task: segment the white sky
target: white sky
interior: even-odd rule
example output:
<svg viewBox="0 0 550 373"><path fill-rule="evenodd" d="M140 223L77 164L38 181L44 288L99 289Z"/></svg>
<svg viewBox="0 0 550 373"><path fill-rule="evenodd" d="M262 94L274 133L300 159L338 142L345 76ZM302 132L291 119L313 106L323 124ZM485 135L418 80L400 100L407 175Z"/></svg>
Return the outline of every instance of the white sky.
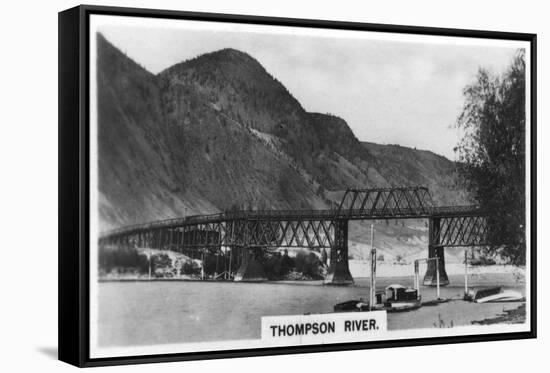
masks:
<svg viewBox="0 0 550 373"><path fill-rule="evenodd" d="M156 73L176 63L223 48L234 48L247 53L256 59L295 96L307 111L334 114L346 120L359 140L387 144L397 144L431 150L455 160L453 149L460 137L453 125L463 104L462 89L473 80L480 65L497 73L505 69L516 49L526 45L517 42L391 34L383 33L342 31L281 27L105 16L94 16L93 24L109 41L151 72Z"/></svg>

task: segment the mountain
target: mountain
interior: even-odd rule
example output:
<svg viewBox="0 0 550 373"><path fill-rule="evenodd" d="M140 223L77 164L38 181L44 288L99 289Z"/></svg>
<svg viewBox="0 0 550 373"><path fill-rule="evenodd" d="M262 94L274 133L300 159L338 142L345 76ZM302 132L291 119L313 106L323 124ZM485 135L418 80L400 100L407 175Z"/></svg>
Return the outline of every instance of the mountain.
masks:
<svg viewBox="0 0 550 373"><path fill-rule="evenodd" d="M202 55L175 65L156 75L149 72L121 52L101 35L97 34L98 139L100 226L102 230L159 219L245 208L279 209L326 208L339 199L347 187L362 187L423 184L431 187L435 200L441 203L455 203L464 199L464 194L454 187L454 163L433 153L401 147L360 143L344 120L332 115L307 112L279 81L269 74L261 64L250 55L233 49L225 49Z"/></svg>
<svg viewBox="0 0 550 373"><path fill-rule="evenodd" d="M470 203L468 195L457 183L456 164L445 157L426 150L419 150L397 145L382 145L363 141L362 145L374 158L374 168L385 177L386 182L391 185L420 185L428 187L436 204L441 205L457 205Z"/></svg>

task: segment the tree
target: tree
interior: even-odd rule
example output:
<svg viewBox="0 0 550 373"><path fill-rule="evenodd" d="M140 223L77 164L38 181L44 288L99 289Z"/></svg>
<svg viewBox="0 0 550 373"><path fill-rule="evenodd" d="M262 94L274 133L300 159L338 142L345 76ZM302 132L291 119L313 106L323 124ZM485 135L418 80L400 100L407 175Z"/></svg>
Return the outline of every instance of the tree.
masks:
<svg viewBox="0 0 550 373"><path fill-rule="evenodd" d="M525 263L525 128L526 124L525 109L525 50L518 50L510 65L502 75L495 75L482 68L478 72L476 81L464 89L465 104L457 120L457 126L464 134L455 151L458 155L460 176L463 183L481 207L495 213L489 220L489 237L492 242L504 243L487 248L489 254L497 254L514 264L520 265Z"/></svg>
<svg viewBox="0 0 550 373"><path fill-rule="evenodd" d="M324 197L325 191L324 187L320 184L319 185L317 191L317 195L321 197Z"/></svg>

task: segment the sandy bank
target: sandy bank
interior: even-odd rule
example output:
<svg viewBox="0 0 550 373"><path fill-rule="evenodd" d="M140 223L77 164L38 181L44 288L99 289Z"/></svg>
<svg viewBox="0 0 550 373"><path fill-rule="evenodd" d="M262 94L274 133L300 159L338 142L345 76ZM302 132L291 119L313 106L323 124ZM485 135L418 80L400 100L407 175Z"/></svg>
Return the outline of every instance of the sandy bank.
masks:
<svg viewBox="0 0 550 373"><path fill-rule="evenodd" d="M377 265L377 277L393 277L414 276L414 267L413 263L402 265L378 262ZM521 277L525 277L525 268L518 267L510 265L494 265L490 266L477 266L468 268L469 274L493 274L500 273L513 274ZM353 277L370 277L370 263L366 260L350 260L349 263L350 270ZM459 263L446 263L446 271L448 275L464 275L464 265ZM420 274L423 275L427 267L425 263L421 263L420 268Z"/></svg>

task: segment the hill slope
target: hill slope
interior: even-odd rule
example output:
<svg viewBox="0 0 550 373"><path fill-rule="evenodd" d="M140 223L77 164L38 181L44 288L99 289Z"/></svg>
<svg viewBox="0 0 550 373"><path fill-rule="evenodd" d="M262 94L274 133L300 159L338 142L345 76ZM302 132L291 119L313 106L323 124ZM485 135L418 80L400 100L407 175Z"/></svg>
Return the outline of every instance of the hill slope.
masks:
<svg viewBox="0 0 550 373"><path fill-rule="evenodd" d="M343 119L329 115L306 112L297 100L251 56L230 48L200 56L173 66L155 76L131 60L98 34L98 93L100 222L102 230L153 220L193 214L211 213L234 208L265 208L270 209L325 208L339 199L346 187L358 187L425 184L432 188L435 200L449 203L461 198L452 185L454 166L452 162L431 153L359 142Z"/></svg>
<svg viewBox="0 0 550 373"><path fill-rule="evenodd" d="M446 158L430 151L413 149L397 145L381 145L367 142L363 142L362 146L367 149L374 159L374 166L378 172L384 176L387 182L391 185L420 185L428 187L436 203L442 205L451 205L464 204L468 202L468 195L456 183L456 168L454 163Z"/></svg>

